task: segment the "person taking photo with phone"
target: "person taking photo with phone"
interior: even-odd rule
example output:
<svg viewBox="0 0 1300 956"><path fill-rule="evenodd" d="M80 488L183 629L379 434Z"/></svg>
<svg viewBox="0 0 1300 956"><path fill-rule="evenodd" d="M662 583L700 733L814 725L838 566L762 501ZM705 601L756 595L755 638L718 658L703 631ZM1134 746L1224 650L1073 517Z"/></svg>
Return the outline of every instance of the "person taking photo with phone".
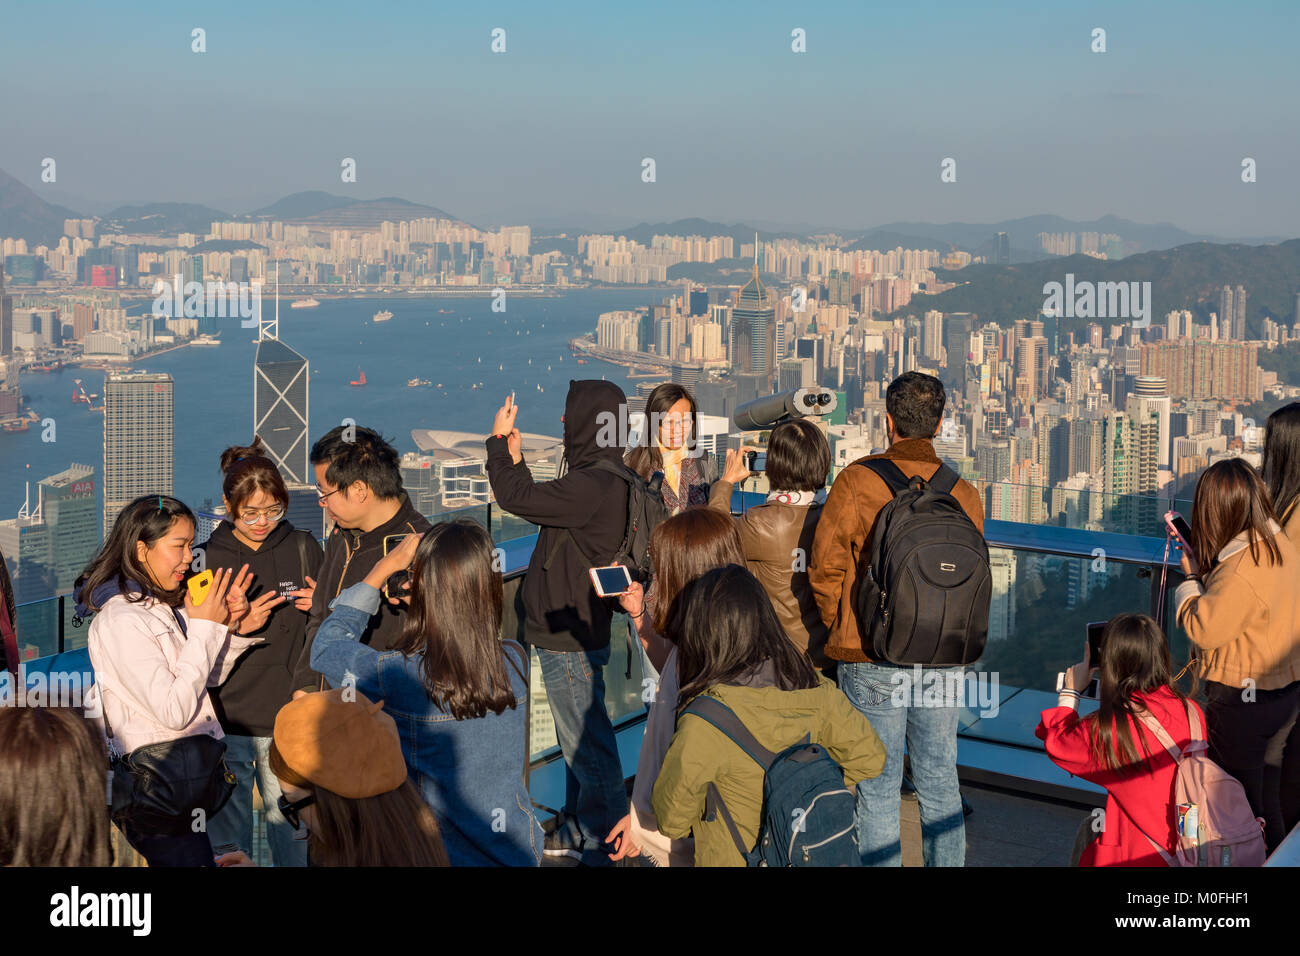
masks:
<svg viewBox="0 0 1300 956"><path fill-rule="evenodd" d="M1183 552L1180 562L1187 579L1174 591L1173 608L1195 651L1198 677L1204 681L1211 758L1241 783L1256 815L1266 820L1265 840L1270 853L1300 821L1300 614L1300 588L1296 588L1300 554L1277 520L1264 480L1241 458L1230 458L1211 465L1196 484L1191 521L1193 552Z"/></svg>
<svg viewBox="0 0 1300 956"><path fill-rule="evenodd" d="M610 627L614 601L598 596L591 582L590 568L607 566L623 542L628 522L630 484L622 478L624 449L616 428L625 397L621 389L609 381L570 381L562 424L566 471L556 480L535 482L522 454L522 435L516 424L518 409L509 398L497 412L486 444L488 477L497 503L505 512L539 525L538 537L521 588L525 639L536 651L567 772L564 816L547 839L546 855L571 858L590 866L610 866L604 838L628 809L625 782L612 725L605 703L604 669L610 659Z"/></svg>
<svg viewBox="0 0 1300 956"><path fill-rule="evenodd" d="M1127 613L1110 619L1101 634L1101 660L1092 660L1088 641L1084 642L1084 657L1061 676L1057 705L1043 711L1036 733L1054 763L1068 772L1106 788L1108 796L1103 814L1084 821L1092 835L1077 864L1081 866L1167 866L1159 851L1176 854L1178 842L1174 787L1177 764L1140 714L1149 713L1181 751L1192 739L1189 708L1196 714L1202 740L1206 721L1199 707L1175 686L1167 640L1156 622L1146 615ZM1098 711L1080 718L1079 704L1099 668Z"/></svg>
<svg viewBox="0 0 1300 956"><path fill-rule="evenodd" d="M376 562L361 582L345 590L334 602L313 643L311 665L337 687L349 681L359 693L379 700L400 729L402 753L412 779L434 813L452 866L537 866L543 854L543 835L526 788L528 689L526 651L517 641L502 640L503 578L493 565L494 548L488 532L472 521L441 522L424 535L408 535L397 548ZM410 607L402 639L386 653L358 642L365 625L383 602L386 584L389 600L399 600ZM390 582L409 568L409 588L398 593Z"/></svg>

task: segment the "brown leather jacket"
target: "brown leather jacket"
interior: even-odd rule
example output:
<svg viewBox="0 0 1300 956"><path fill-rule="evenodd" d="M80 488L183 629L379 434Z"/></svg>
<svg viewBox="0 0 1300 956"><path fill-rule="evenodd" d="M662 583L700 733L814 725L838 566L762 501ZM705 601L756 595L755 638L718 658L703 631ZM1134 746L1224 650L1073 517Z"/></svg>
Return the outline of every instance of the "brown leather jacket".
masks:
<svg viewBox="0 0 1300 956"><path fill-rule="evenodd" d="M807 572L818 522L822 512L822 504L800 505L771 502L751 507L736 520L748 568L762 584L788 637L820 667L827 663L824 650L828 635L809 584ZM717 479L710 488L709 508L729 512L733 487L732 483Z"/></svg>
<svg viewBox="0 0 1300 956"><path fill-rule="evenodd" d="M858 622L852 606L852 597L861 552L870 547L878 513L891 498L888 486L873 472L855 462L842 470L833 484L818 524L810 558L808 578L822 617L830 633L826 654L831 659L852 662L865 662L872 659L864 650ZM884 453L863 458L889 458L908 476L932 477L941 464L930 439L900 439ZM972 485L961 479L953 489L953 496L983 533L984 517L982 497Z"/></svg>

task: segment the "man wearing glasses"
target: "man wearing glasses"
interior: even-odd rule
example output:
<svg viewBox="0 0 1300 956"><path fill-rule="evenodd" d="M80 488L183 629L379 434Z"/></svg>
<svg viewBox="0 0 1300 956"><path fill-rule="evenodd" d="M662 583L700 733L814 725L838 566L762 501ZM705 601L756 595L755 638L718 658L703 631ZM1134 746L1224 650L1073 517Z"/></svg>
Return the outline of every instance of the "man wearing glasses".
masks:
<svg viewBox="0 0 1300 956"><path fill-rule="evenodd" d="M399 453L376 432L361 426L336 427L316 442L310 452L320 503L335 527L326 541L325 553L313 596L304 645L293 675L294 696L322 689L322 677L309 666L311 643L334 598L344 589L363 580L384 553L385 538L430 530L431 524L414 508L402 486ZM359 640L379 650L390 650L401 637L407 606L383 602Z"/></svg>

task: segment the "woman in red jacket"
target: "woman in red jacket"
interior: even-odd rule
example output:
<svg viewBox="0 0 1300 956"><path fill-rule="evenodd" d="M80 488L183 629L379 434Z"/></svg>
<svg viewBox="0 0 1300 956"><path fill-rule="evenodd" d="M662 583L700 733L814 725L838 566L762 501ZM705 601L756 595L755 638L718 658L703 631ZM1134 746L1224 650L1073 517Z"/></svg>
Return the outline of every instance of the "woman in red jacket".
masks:
<svg viewBox="0 0 1300 956"><path fill-rule="evenodd" d="M1151 841L1158 841L1167 853L1175 853L1178 839L1174 797L1175 761L1156 738L1134 715L1144 708L1151 712L1181 750L1190 742L1187 697L1173 685L1168 645L1158 623L1144 614L1120 614L1106 623L1101 646L1099 705L1097 712L1081 719L1077 712L1081 694L1088 686L1093 668L1085 641L1084 659L1066 671L1057 706L1044 711L1036 732L1054 763L1069 772L1106 788L1109 794L1103 817L1093 825L1098 834L1081 855L1079 866L1166 866ZM1203 737L1205 720L1198 707Z"/></svg>

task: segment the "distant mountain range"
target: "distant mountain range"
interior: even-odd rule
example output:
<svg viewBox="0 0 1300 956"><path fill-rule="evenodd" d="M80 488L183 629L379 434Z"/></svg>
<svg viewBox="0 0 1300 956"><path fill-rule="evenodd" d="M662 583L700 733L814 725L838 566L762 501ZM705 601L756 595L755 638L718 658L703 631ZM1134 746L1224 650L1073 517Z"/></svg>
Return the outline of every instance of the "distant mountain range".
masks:
<svg viewBox="0 0 1300 956"><path fill-rule="evenodd" d="M1038 233L1094 232L1121 236L1127 253L1142 253L1201 241L1224 242L1220 237L1190 233L1168 223L1142 224L1108 215L1092 221L1074 221L1054 215L1038 215L990 223L948 223L896 222L859 230L823 230L844 237L848 249L936 248L941 250L960 249L976 255L988 254L993 236L1000 231L1009 235L1013 263L1027 263L1050 258L1041 250ZM213 221L273 219L325 229L374 229L384 221L432 217L465 221L439 208L394 197L363 200L344 197L317 190L298 192L247 213L231 213L196 203L135 203L119 206L101 215L100 232L160 235L190 232L204 235ZM34 190L0 170L0 236L25 238L31 245L56 243L63 232L63 219L88 217L42 198L39 187ZM773 231L743 223L725 224L695 217L663 223L640 223L613 233L648 245L654 235L731 235L738 255L740 244L752 242L756 231L761 239L806 238L818 231ZM1280 242L1280 237L1238 240L1245 245ZM575 226L567 229L570 241L586 228ZM537 236L556 235L557 230L535 228ZM568 248L568 241L559 241L555 247Z"/></svg>
<svg viewBox="0 0 1300 956"><path fill-rule="evenodd" d="M1259 337L1264 315L1289 325L1294 319L1295 293L1300 290L1300 238L1272 245L1194 243L1109 261L1078 255L1009 266L977 265L954 271L940 271L939 278L960 283L957 287L935 296L914 296L909 307L895 311L895 317L930 310L977 313L981 321L993 321L1006 325L1019 318L1037 318L1046 300L1043 288L1049 282L1065 283L1067 274L1072 274L1075 282L1151 282L1151 322L1161 322L1170 310L1190 309L1204 323L1210 311L1218 312L1218 293L1223 285L1243 285L1247 291L1247 332L1250 337ZM1102 319L1061 318L1060 328L1071 329Z"/></svg>
<svg viewBox="0 0 1300 956"><path fill-rule="evenodd" d="M189 233L206 235L212 222L269 219L327 229L375 229L384 221L425 218L461 219L440 209L394 197L363 200L341 197L320 191L294 193L272 204L248 213L236 214L199 204L162 202L122 205L100 215L99 233L162 235ZM39 193L0 169L0 237L24 238L30 245L55 245L64 233L64 219L92 217L42 199Z"/></svg>
<svg viewBox="0 0 1300 956"><path fill-rule="evenodd" d="M63 234L64 219L77 217L76 213L64 207L46 202L33 191L0 169L0 237L22 238L33 244L54 244Z"/></svg>

